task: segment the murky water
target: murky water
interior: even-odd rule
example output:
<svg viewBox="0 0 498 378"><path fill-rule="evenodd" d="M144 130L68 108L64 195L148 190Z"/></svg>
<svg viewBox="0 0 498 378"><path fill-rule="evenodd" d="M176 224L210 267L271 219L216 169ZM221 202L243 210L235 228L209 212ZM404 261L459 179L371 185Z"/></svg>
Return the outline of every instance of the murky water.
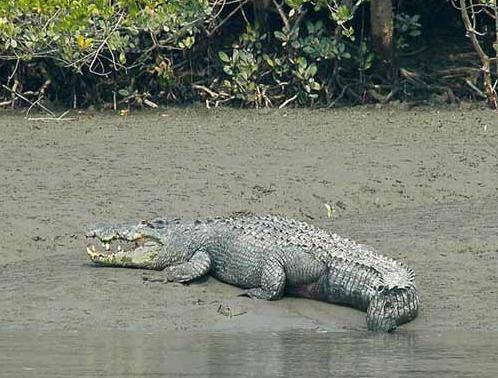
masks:
<svg viewBox="0 0 498 378"><path fill-rule="evenodd" d="M412 334L399 332L394 334L350 333L323 333L312 331L273 333L208 333L190 334L170 333L156 334L118 331L114 332L37 333L25 331L0 332L0 377L39 377L144 376L189 377L198 376L229 377L354 376L401 376L430 377L434 376L463 377L494 377L498 368L496 353L498 345L498 335L460 332L440 334L436 333Z"/></svg>

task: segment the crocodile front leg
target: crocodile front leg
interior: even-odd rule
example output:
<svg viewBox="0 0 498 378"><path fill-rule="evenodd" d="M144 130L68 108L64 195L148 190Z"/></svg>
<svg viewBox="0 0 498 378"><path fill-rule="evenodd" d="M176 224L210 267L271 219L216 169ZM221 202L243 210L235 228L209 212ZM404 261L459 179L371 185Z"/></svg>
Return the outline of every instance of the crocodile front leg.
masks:
<svg viewBox="0 0 498 378"><path fill-rule="evenodd" d="M159 273L154 274L146 273L142 275L142 280L149 282L189 282L205 275L208 273L211 267L211 259L209 255L206 251L198 251L187 261L179 264L173 265L167 267Z"/></svg>

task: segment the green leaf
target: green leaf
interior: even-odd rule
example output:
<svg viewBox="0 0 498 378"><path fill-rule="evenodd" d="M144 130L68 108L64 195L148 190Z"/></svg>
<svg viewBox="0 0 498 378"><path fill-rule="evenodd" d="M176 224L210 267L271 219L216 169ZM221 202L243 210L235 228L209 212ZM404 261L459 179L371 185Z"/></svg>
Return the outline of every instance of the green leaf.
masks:
<svg viewBox="0 0 498 378"><path fill-rule="evenodd" d="M313 34L315 31L314 24L311 22L306 22L306 26L308 34Z"/></svg>
<svg viewBox="0 0 498 378"><path fill-rule="evenodd" d="M332 18L339 24L341 25L348 21L352 18L352 15L349 8L345 5L342 5L338 7L336 12L331 14Z"/></svg>
<svg viewBox="0 0 498 378"><path fill-rule="evenodd" d="M119 60L121 64L126 64L126 56L124 52L122 50L119 55Z"/></svg>
<svg viewBox="0 0 498 378"><path fill-rule="evenodd" d="M296 49L296 50L300 48L300 44L299 41L295 40L294 42L293 40L291 44L292 48Z"/></svg>
<svg viewBox="0 0 498 378"><path fill-rule="evenodd" d="M282 32L280 31L275 31L274 34L276 38L282 41L283 41L287 40L287 36Z"/></svg>
<svg viewBox="0 0 498 378"><path fill-rule="evenodd" d="M224 51L220 51L219 50L218 55L221 61L225 62L226 63L230 62L230 57L229 59L228 53L227 55Z"/></svg>
<svg viewBox="0 0 498 378"><path fill-rule="evenodd" d="M321 87L320 83L316 82L312 82L310 85L313 90L317 91L321 89Z"/></svg>
<svg viewBox="0 0 498 378"><path fill-rule="evenodd" d="M301 56L296 59L296 62L299 67L305 69L307 65L307 61L305 57Z"/></svg>
<svg viewBox="0 0 498 378"><path fill-rule="evenodd" d="M310 77L314 77L317 73L318 71L318 67L314 64L312 64L308 67L307 72Z"/></svg>
<svg viewBox="0 0 498 378"><path fill-rule="evenodd" d="M313 47L309 46L305 46L303 49L303 50L306 54L311 55L316 54L316 50Z"/></svg>

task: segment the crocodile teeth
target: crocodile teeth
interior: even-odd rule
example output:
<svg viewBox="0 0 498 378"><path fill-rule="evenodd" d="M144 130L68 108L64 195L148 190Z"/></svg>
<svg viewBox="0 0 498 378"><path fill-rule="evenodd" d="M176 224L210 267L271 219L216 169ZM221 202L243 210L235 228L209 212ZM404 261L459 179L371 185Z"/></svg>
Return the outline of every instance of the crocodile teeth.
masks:
<svg viewBox="0 0 498 378"><path fill-rule="evenodd" d="M123 251L122 250L122 249L121 245L118 245L117 250L119 252Z"/></svg>
<svg viewBox="0 0 498 378"><path fill-rule="evenodd" d="M86 248L88 255L92 258L98 257L101 255L95 249L95 248L92 244L92 246Z"/></svg>
<svg viewBox="0 0 498 378"><path fill-rule="evenodd" d="M104 246L106 251L109 251L110 249L110 243L105 243Z"/></svg>

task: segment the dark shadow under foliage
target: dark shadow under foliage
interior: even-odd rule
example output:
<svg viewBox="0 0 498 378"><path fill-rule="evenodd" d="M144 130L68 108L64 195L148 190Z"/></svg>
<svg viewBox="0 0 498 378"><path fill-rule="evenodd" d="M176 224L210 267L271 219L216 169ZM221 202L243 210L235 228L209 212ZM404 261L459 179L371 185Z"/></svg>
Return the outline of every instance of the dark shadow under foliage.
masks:
<svg viewBox="0 0 498 378"><path fill-rule="evenodd" d="M414 1L400 0L395 3L394 58L389 72L377 70L377 58L371 49L369 37L369 6L368 2L299 0L286 2L274 1L234 1L227 5L219 1L172 2L169 8L160 1L127 0L110 2L79 0L81 8L65 9L60 0L47 1L46 8L33 10L30 0L24 0L14 4L0 6L0 106L30 106L39 102L68 107L100 106L118 109L176 103L205 102L209 107L224 104L253 107L276 106L310 106L329 107L342 104L385 103L393 100L435 103L451 103L486 98L480 61L468 39L458 11L448 2L421 0ZM483 42L492 57L493 18L480 17L480 26L489 24L489 38Z"/></svg>

